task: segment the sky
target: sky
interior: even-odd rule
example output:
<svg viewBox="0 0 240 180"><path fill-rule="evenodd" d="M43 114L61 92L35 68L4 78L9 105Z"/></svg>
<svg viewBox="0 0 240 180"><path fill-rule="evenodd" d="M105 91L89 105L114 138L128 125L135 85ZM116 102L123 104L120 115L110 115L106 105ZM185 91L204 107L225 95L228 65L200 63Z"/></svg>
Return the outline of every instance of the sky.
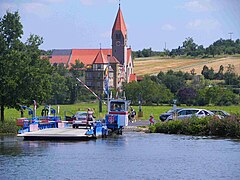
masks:
<svg viewBox="0 0 240 180"><path fill-rule="evenodd" d="M207 47L215 41L221 38L226 39L232 38L233 40L240 39L240 0L121 0L121 8L127 28L128 36L128 45L135 51L145 48L151 48L157 51L162 51L165 47L170 50L182 45L186 38L192 37L195 43ZM100 43L102 48L111 48L111 32L119 6L119 0L0 0L0 17L2 18L7 11L13 12L18 11L20 15L24 33L22 40L24 43L30 35L33 34L43 37L44 41L40 48L45 50L58 49L68 49L77 48L81 49L92 48L100 48Z"/></svg>

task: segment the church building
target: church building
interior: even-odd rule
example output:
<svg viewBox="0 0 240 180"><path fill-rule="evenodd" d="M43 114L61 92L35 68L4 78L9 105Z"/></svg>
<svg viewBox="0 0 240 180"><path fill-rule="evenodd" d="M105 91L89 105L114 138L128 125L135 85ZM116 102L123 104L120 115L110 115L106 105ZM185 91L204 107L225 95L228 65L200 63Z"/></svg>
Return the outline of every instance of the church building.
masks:
<svg viewBox="0 0 240 180"><path fill-rule="evenodd" d="M50 58L50 63L54 65L63 64L67 67L71 67L71 64L75 64L77 59L84 64L85 68L82 69L85 73L83 80L87 86L96 92L100 93L104 92L106 78L108 78L108 87L115 90L120 91L122 86L123 81L124 82L128 83L136 80L136 76L133 72L133 60L131 55L132 51L127 44L128 42L127 29L120 6L120 4L115 21L112 30L112 36L111 34L112 42L112 49L58 49L54 49Z"/></svg>

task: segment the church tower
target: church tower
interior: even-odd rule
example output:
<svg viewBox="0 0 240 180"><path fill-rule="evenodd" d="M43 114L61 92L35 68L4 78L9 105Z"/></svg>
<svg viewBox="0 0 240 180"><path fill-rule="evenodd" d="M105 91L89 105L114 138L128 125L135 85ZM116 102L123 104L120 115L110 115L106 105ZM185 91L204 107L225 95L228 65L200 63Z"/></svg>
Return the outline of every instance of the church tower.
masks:
<svg viewBox="0 0 240 180"><path fill-rule="evenodd" d="M112 54L126 69L127 57L127 31L126 24L125 24L121 9L119 3L119 7L117 15L112 29Z"/></svg>

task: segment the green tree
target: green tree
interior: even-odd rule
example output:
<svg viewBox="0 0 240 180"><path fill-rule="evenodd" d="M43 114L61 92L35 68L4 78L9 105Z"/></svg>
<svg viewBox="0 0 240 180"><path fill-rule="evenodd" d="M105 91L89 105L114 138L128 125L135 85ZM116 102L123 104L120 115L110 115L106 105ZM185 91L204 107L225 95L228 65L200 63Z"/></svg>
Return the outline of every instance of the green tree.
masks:
<svg viewBox="0 0 240 180"><path fill-rule="evenodd" d="M22 25L20 22L20 17L18 13L18 12L13 13L7 12L7 14L3 16L4 17L0 19L0 50L1 48L0 55L0 79L1 83L0 90L1 120L3 123L4 119L4 111L5 107L11 107L13 103L14 99L12 96L17 86L17 82L14 76L14 68L18 67L21 62L19 59L22 55L19 51L19 49L23 48L23 44L21 43L20 39L23 33L22 29Z"/></svg>
<svg viewBox="0 0 240 180"><path fill-rule="evenodd" d="M41 60L40 57L41 51L38 49L40 44L44 41L38 36L31 35L25 44L20 41L20 39L23 33L22 26L18 12L13 13L7 12L0 21L0 42L1 40L0 49L0 80L1 82L0 91L1 121L4 122L4 108L13 108L18 106L17 103L25 103L28 105L32 104L34 99L39 102L44 101L50 97L51 89L51 71L52 69L48 60Z"/></svg>
<svg viewBox="0 0 240 180"><path fill-rule="evenodd" d="M77 78L78 78L84 81L85 77L85 73L84 64L79 60L75 60L75 64L71 64L71 67L69 71L71 73L72 77L72 79L69 79L68 82L69 87L68 87L70 91L71 96L70 97L70 102L73 103L78 101L78 99L85 100L90 99L92 96L87 89L80 84L79 83L76 79Z"/></svg>
<svg viewBox="0 0 240 180"><path fill-rule="evenodd" d="M135 82L129 83L124 85L124 90L126 93L126 95L127 99L131 100L131 103L134 104L138 104L138 98L140 93L142 97L142 103L145 104L150 105L154 103L158 104L163 103L169 103L173 98L173 94L169 91L171 90L167 89L165 85L161 84L157 84L156 82L152 81L150 77L146 76L147 77L144 77L143 81L139 82Z"/></svg>
<svg viewBox="0 0 240 180"><path fill-rule="evenodd" d="M66 84L66 78L68 71L64 66L64 64L59 64L59 65L54 67L53 69L51 82L52 86L52 89L51 98L49 102L51 104L62 104L66 103L66 100L68 96L67 91L68 93L68 88Z"/></svg>
<svg viewBox="0 0 240 180"><path fill-rule="evenodd" d="M188 55L192 56L196 56L196 53L195 53L197 46L197 44L195 44L193 38L191 37L190 37L186 38L186 39L183 43L183 47L184 51L186 54L186 55L190 56Z"/></svg>
<svg viewBox="0 0 240 180"><path fill-rule="evenodd" d="M223 74L224 70L224 66L222 64L219 68L218 74L217 72L215 75L215 79L222 80L224 76L224 72Z"/></svg>
<svg viewBox="0 0 240 180"><path fill-rule="evenodd" d="M194 89L190 87L186 87L188 88L181 88L177 93L178 101L179 99L180 103L183 103L189 105L193 105L195 102L197 95L197 91Z"/></svg>
<svg viewBox="0 0 240 180"><path fill-rule="evenodd" d="M212 67L209 69L205 64L201 73L204 77L204 78L212 80L214 79L214 74L215 76L214 71Z"/></svg>
<svg viewBox="0 0 240 180"><path fill-rule="evenodd" d="M176 94L179 89L185 87L186 85L183 73L182 76L179 76L179 74L175 73L171 70L170 70L164 75L163 73L159 73L158 75L159 81L160 82L166 86L172 93Z"/></svg>
<svg viewBox="0 0 240 180"><path fill-rule="evenodd" d="M138 97L141 92L141 87L139 83L134 81L130 83L125 83L123 87L124 90L126 94L126 98L131 101L131 104L138 104Z"/></svg>

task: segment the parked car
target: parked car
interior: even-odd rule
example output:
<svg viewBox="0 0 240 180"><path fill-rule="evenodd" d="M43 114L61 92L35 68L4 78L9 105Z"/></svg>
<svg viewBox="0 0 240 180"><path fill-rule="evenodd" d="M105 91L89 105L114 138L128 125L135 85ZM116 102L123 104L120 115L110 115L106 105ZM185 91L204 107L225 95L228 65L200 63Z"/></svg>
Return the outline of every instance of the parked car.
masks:
<svg viewBox="0 0 240 180"><path fill-rule="evenodd" d="M160 114L159 118L161 121L165 121L168 117L174 113L174 109L173 108L169 110L165 113ZM183 108L176 108L176 112L177 112Z"/></svg>
<svg viewBox="0 0 240 180"><path fill-rule="evenodd" d="M78 111L74 116L74 118L72 126L74 128L78 128L80 126L89 126L87 119L87 112L83 111Z"/></svg>
<svg viewBox="0 0 240 180"><path fill-rule="evenodd" d="M199 118L201 118L209 116L213 116L216 115L212 112L208 110L204 109L187 108L185 108L183 109L182 109L177 112L177 117L175 118L179 120L184 119L190 118L194 116L195 116ZM173 120L173 115L170 115L166 120L166 121ZM219 118L221 117L219 116L218 116Z"/></svg>
<svg viewBox="0 0 240 180"><path fill-rule="evenodd" d="M216 115L221 115L219 116L226 117L231 115L227 112L222 110L211 110L211 112L212 112Z"/></svg>

